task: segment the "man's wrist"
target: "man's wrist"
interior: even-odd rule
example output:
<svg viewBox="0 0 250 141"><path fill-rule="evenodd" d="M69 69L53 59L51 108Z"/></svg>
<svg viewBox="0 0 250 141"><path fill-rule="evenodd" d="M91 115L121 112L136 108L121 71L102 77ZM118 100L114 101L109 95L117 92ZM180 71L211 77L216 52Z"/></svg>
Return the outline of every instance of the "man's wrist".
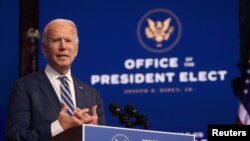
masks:
<svg viewBox="0 0 250 141"><path fill-rule="evenodd" d="M51 123L51 131L52 137L55 136L60 133L64 131L64 130L60 124L58 120L57 120Z"/></svg>

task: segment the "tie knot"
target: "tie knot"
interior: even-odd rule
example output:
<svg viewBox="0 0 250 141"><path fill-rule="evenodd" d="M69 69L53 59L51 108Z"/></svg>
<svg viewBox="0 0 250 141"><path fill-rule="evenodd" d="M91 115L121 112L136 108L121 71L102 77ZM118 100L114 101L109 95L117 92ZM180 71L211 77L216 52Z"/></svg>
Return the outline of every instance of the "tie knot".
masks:
<svg viewBox="0 0 250 141"><path fill-rule="evenodd" d="M67 76L60 76L60 78L61 82L65 84L67 81Z"/></svg>

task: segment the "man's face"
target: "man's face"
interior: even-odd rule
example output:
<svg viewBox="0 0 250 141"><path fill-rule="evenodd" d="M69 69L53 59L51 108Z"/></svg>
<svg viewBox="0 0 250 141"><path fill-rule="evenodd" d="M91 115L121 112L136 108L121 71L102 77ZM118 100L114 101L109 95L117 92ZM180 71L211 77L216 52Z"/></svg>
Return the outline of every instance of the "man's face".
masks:
<svg viewBox="0 0 250 141"><path fill-rule="evenodd" d="M78 50L77 34L75 28L74 30L73 26L68 23L62 22L55 22L48 26L47 31L47 44L44 44L42 48L43 53L47 60L50 66L60 73L63 74L67 73L77 54Z"/></svg>

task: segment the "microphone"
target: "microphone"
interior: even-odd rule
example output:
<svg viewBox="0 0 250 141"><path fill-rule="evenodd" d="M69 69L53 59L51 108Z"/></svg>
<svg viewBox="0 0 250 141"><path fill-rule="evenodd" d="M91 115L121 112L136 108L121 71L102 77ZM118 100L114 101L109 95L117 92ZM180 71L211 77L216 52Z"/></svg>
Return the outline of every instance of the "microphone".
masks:
<svg viewBox="0 0 250 141"><path fill-rule="evenodd" d="M143 127L143 129L148 129L149 126L147 117L144 115L138 115L140 116L136 117L136 122L138 125L142 125Z"/></svg>
<svg viewBox="0 0 250 141"><path fill-rule="evenodd" d="M114 103L113 103L109 105L109 109L110 111L114 116L118 116L122 115L122 112L118 105Z"/></svg>
<svg viewBox="0 0 250 141"><path fill-rule="evenodd" d="M130 116L135 118L136 119L134 123L133 121L131 124L132 126L141 125L142 125L144 129L148 129L149 126L147 117L146 116L141 114L140 116L138 109L137 111L137 108L133 107L133 106L129 104L124 107L124 111Z"/></svg>
<svg viewBox="0 0 250 141"><path fill-rule="evenodd" d="M137 117L138 115L138 110L131 105L129 104L125 106L124 111L129 115L133 117Z"/></svg>
<svg viewBox="0 0 250 141"><path fill-rule="evenodd" d="M122 112L121 108L117 105L117 104L113 103L109 105L109 109L112 114L113 115L117 117L118 117L118 119L120 123L125 125L125 127L129 127L127 128L131 127L130 119L129 115L126 114Z"/></svg>

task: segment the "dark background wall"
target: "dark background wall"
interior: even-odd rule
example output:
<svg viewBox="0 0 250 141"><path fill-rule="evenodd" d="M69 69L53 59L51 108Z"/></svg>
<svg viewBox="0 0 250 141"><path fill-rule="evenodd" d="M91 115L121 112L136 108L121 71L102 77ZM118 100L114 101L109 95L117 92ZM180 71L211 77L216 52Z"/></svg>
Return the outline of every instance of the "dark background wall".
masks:
<svg viewBox="0 0 250 141"><path fill-rule="evenodd" d="M239 15L240 35L240 61L239 68L242 68L240 69L245 70L247 61L247 57L249 53L250 49L250 7L250 1L246 0L239 0Z"/></svg>

